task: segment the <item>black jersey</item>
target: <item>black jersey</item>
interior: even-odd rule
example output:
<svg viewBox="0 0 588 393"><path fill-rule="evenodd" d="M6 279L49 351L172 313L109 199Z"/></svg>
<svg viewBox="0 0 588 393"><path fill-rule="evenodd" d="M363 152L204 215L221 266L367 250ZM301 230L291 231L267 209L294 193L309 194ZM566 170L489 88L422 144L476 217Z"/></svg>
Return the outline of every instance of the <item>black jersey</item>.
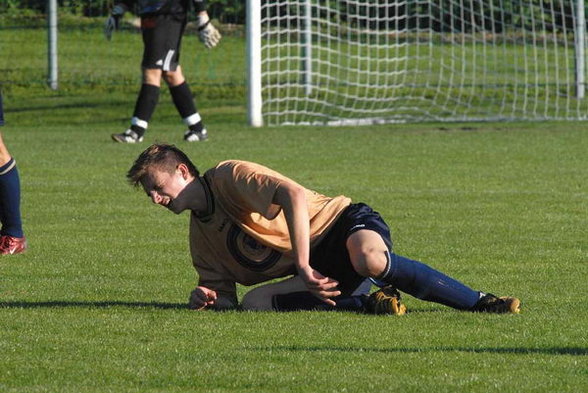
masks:
<svg viewBox="0 0 588 393"><path fill-rule="evenodd" d="M135 5L136 7L136 12L139 16L158 15L172 14L177 15L187 15L190 5L190 0L123 0L123 2L131 11ZM191 0L195 3L202 3L202 1ZM195 8L199 8L197 4Z"/></svg>

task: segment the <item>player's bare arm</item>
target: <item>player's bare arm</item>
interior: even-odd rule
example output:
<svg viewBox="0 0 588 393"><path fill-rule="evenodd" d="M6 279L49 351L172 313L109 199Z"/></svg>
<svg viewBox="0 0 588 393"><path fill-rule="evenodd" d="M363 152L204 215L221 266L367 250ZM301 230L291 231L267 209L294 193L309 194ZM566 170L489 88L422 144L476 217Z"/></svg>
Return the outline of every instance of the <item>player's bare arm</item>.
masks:
<svg viewBox="0 0 588 393"><path fill-rule="evenodd" d="M323 275L311 267L309 263L310 253L310 228L307 203L304 189L296 184L284 182L278 187L274 196L273 202L282 208L288 225L293 254L298 272L309 291L328 304L335 305L335 302L331 298L339 295L341 293L336 289L338 282Z"/></svg>

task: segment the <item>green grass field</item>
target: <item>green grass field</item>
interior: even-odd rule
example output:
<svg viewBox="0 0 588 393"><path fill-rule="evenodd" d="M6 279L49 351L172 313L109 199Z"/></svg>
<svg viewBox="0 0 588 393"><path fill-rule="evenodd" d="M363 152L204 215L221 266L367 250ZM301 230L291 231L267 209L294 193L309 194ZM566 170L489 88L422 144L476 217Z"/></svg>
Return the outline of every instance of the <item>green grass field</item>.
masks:
<svg viewBox="0 0 588 393"><path fill-rule="evenodd" d="M23 225L31 247L26 254L0 258L0 392L575 392L588 391L588 310L585 300L588 271L588 141L587 126L580 122L433 124L328 128L315 127L247 128L244 101L239 95L218 98L195 89L201 113L210 131L210 142L186 145L181 139L184 129L165 90L144 143L137 146L113 144L109 133L124 131L131 113L138 85L136 64L130 60L125 76L128 84L72 83L55 93L18 75L22 83L4 85L6 126L1 130L21 172ZM297 312L293 313L193 312L184 307L197 278L190 261L187 243L187 215L176 216L151 203L142 192L127 185L124 176L136 156L153 140L174 143L185 149L202 170L228 158L253 160L275 168L303 184L327 195L343 194L372 205L391 224L396 252L428 263L478 289L520 297L524 306L521 315L480 315L461 312L405 296L410 313L402 317L373 316L350 313ZM214 68L223 80L234 77L230 66ZM108 57L96 57L96 69L111 69Z"/></svg>

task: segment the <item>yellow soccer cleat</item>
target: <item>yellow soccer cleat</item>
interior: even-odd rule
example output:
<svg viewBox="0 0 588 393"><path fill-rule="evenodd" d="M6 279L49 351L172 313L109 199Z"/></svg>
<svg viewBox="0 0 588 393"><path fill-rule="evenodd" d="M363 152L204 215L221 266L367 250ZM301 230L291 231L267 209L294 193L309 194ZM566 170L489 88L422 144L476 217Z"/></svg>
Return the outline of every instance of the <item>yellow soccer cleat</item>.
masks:
<svg viewBox="0 0 588 393"><path fill-rule="evenodd" d="M400 302L401 296L397 289L391 286L385 286L369 296L366 303L366 308L369 313L377 314L381 314L404 315L406 312L406 306Z"/></svg>
<svg viewBox="0 0 588 393"><path fill-rule="evenodd" d="M477 312L500 313L512 313L516 314L520 313L520 305L521 303L519 299L514 297L498 297L492 294L485 294L476 304L470 311Z"/></svg>

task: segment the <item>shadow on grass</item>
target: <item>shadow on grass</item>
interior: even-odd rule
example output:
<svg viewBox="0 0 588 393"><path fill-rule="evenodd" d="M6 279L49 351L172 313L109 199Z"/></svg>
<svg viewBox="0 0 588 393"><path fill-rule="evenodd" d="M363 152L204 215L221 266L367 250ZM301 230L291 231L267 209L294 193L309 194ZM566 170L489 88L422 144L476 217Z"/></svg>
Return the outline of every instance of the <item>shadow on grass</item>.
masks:
<svg viewBox="0 0 588 393"><path fill-rule="evenodd" d="M274 351L297 352L295 351L306 352L358 352L389 353L421 353L444 352L458 352L481 353L486 354L490 353L507 354L524 354L565 355L584 356L588 355L588 348L582 347L555 347L537 348L515 347L482 347L478 348L468 347L458 347L444 346L436 347L392 348L373 348L351 347L347 348L343 347L319 347L289 346L279 346L275 347L266 347L252 348L253 350L270 352Z"/></svg>
<svg viewBox="0 0 588 393"><path fill-rule="evenodd" d="M89 301L51 301L37 302L16 301L12 302L0 302L0 308L23 308L27 309L32 308L108 308L117 307L140 308L169 309L188 309L187 304L185 303L172 303L150 302L135 302L113 301L97 301L93 302Z"/></svg>

